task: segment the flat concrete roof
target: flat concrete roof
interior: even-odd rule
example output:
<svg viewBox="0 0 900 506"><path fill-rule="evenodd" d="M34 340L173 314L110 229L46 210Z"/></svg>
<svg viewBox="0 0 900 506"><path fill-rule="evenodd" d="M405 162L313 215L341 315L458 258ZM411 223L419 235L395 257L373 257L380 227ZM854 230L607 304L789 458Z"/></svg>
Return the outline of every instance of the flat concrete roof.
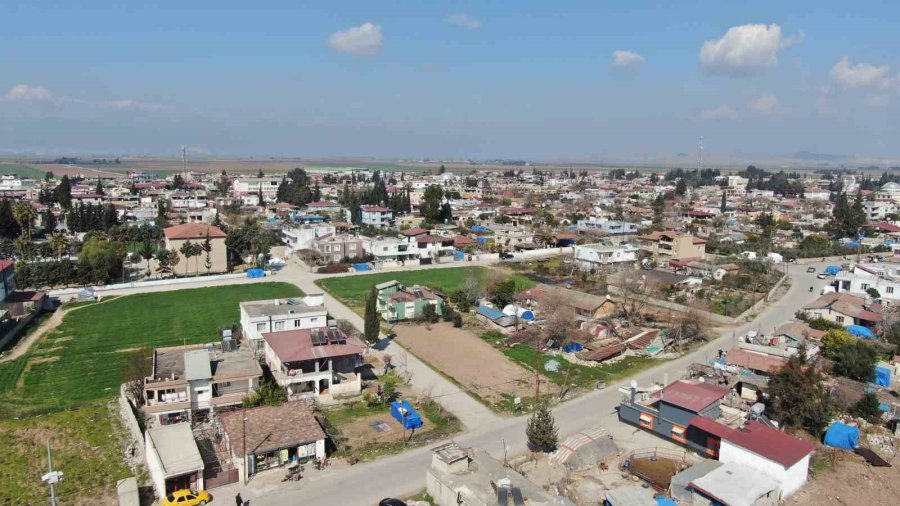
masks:
<svg viewBox="0 0 900 506"><path fill-rule="evenodd" d="M162 469L165 477L173 477L203 470L204 464L191 430L190 423L185 422L174 424L157 426L148 430L147 433L158 456L162 465Z"/></svg>
<svg viewBox="0 0 900 506"><path fill-rule="evenodd" d="M690 486L711 498L730 506L753 506L758 498L778 488L778 483L774 478L746 466L741 466L731 463L727 463L699 478L692 481Z"/></svg>
<svg viewBox="0 0 900 506"><path fill-rule="evenodd" d="M295 298L279 299L243 302L239 306L244 309L250 317L275 316L290 314L298 314L322 312L326 312L325 306L311 306L304 303L300 297Z"/></svg>

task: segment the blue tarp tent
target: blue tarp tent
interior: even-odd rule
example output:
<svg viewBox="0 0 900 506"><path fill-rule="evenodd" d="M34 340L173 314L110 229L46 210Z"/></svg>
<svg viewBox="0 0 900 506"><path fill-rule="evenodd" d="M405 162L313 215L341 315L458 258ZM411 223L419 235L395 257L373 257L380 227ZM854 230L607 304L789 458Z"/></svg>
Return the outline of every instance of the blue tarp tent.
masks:
<svg viewBox="0 0 900 506"><path fill-rule="evenodd" d="M859 325L850 325L845 329L852 335L866 339L875 339L875 334L869 328Z"/></svg>
<svg viewBox="0 0 900 506"><path fill-rule="evenodd" d="M474 232L487 232L490 230L486 227L481 225L473 225L470 229Z"/></svg>
<svg viewBox="0 0 900 506"><path fill-rule="evenodd" d="M833 447L854 450L858 444L859 436L859 429L836 421L825 433L824 444Z"/></svg>
<svg viewBox="0 0 900 506"><path fill-rule="evenodd" d="M265 276L265 272L263 269L259 268L251 268L246 271L248 279L249 278L261 278Z"/></svg>
<svg viewBox="0 0 900 506"><path fill-rule="evenodd" d="M838 266L829 266L825 268L825 273L829 275L834 275L838 274L841 270L842 269Z"/></svg>
<svg viewBox="0 0 900 506"><path fill-rule="evenodd" d="M660 494L654 497L656 502L657 506L677 506L677 503L672 499Z"/></svg>
<svg viewBox="0 0 900 506"><path fill-rule="evenodd" d="M452 254L453 254L455 260L460 261L465 259L465 252L458 250L453 250Z"/></svg>
<svg viewBox="0 0 900 506"><path fill-rule="evenodd" d="M392 402L390 409L391 415L407 429L415 429L421 427L423 424L420 416L407 399L399 402L397 401Z"/></svg>
<svg viewBox="0 0 900 506"><path fill-rule="evenodd" d="M495 320L506 315L501 311L491 307L485 306L478 306L477 313L486 317L492 320Z"/></svg>
<svg viewBox="0 0 900 506"><path fill-rule="evenodd" d="M359 271L367 271L371 270L369 264L367 263L355 263L357 264L353 264L353 266L354 270Z"/></svg>
<svg viewBox="0 0 900 506"><path fill-rule="evenodd" d="M570 342L564 346L563 351L567 353L577 352L583 350L583 346L579 343L575 342Z"/></svg>
<svg viewBox="0 0 900 506"><path fill-rule="evenodd" d="M874 384L885 387L889 387L891 378L891 372L889 368L885 367L875 367L875 379Z"/></svg>

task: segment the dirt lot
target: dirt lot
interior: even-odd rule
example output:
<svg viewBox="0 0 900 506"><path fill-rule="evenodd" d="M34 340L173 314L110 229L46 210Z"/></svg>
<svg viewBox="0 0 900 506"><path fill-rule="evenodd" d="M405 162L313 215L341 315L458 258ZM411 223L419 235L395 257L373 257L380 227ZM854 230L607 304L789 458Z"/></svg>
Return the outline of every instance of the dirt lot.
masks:
<svg viewBox="0 0 900 506"><path fill-rule="evenodd" d="M860 456L847 452L838 452L836 460L829 469L818 473L811 473L810 479L799 492L789 498L784 505L793 506L843 505L849 506L862 505L879 506L897 505L900 494L900 461L893 462L894 467L870 467Z"/></svg>
<svg viewBox="0 0 900 506"><path fill-rule="evenodd" d="M449 322L430 325L430 331L426 325L398 325L393 328L397 335L397 341L415 355L424 360L485 400L492 403L500 402L504 396L534 396L534 377L532 373L524 369L509 359L489 344L467 330L455 328ZM546 380L542 378L541 382L542 388L546 388Z"/></svg>

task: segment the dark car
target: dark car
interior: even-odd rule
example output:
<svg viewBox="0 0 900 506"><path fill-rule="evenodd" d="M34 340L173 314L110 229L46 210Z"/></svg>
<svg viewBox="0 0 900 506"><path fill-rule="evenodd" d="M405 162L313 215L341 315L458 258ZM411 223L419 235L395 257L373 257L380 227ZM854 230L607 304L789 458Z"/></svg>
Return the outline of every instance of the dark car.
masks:
<svg viewBox="0 0 900 506"><path fill-rule="evenodd" d="M513 254L508 252L502 252L499 254L499 258L502 260L506 260L514 258Z"/></svg>
<svg viewBox="0 0 900 506"><path fill-rule="evenodd" d="M815 273L816 271L815 267L808 267L806 271L808 273Z"/></svg>
<svg viewBox="0 0 900 506"><path fill-rule="evenodd" d="M398 499L390 498L386 498L379 501L379 506L408 506L405 502Z"/></svg>

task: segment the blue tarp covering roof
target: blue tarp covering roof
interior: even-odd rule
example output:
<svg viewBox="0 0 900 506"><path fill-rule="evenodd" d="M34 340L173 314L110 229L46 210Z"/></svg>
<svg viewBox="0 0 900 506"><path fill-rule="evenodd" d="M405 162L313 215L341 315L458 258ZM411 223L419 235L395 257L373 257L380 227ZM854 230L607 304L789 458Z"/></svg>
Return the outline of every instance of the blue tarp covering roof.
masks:
<svg viewBox="0 0 900 506"><path fill-rule="evenodd" d="M886 387L890 386L891 372L889 368L885 367L875 367L875 379L874 384L881 386Z"/></svg>
<svg viewBox="0 0 900 506"><path fill-rule="evenodd" d="M406 428L404 429L415 429L421 427L423 424L420 416L408 400L404 400L401 402L395 401L391 403L390 411L392 416Z"/></svg>
<svg viewBox="0 0 900 506"><path fill-rule="evenodd" d="M486 227L481 225L473 225L471 228L472 231L477 232L487 232L490 230Z"/></svg>
<svg viewBox="0 0 900 506"><path fill-rule="evenodd" d="M567 353L582 351L583 350L583 346L579 343L575 342L570 342L564 346L563 351Z"/></svg>
<svg viewBox="0 0 900 506"><path fill-rule="evenodd" d="M483 243L487 242L492 239L491 238L486 236L478 236L480 237L476 237L476 241L483 244Z"/></svg>
<svg viewBox="0 0 900 506"><path fill-rule="evenodd" d="M855 449L858 444L859 436L859 429L836 421L825 433L824 441L825 445L838 448Z"/></svg>
<svg viewBox="0 0 900 506"><path fill-rule="evenodd" d="M265 276L265 272L263 269L259 268L251 268L253 269L249 269L246 271L248 279L249 278L261 278Z"/></svg>
<svg viewBox="0 0 900 506"><path fill-rule="evenodd" d="M825 273L831 275L835 275L841 271L841 268L838 266L829 266L825 268Z"/></svg>
<svg viewBox="0 0 900 506"><path fill-rule="evenodd" d="M859 325L851 325L846 328L849 333L855 336L867 339L875 339L875 334L869 328Z"/></svg>
<svg viewBox="0 0 900 506"><path fill-rule="evenodd" d="M357 264L353 264L353 268L357 271L367 271L371 270L370 265L367 263L355 263Z"/></svg>
<svg viewBox="0 0 900 506"><path fill-rule="evenodd" d="M477 310L478 314L482 315L492 320L500 318L506 315L502 311L486 306L479 306Z"/></svg>

